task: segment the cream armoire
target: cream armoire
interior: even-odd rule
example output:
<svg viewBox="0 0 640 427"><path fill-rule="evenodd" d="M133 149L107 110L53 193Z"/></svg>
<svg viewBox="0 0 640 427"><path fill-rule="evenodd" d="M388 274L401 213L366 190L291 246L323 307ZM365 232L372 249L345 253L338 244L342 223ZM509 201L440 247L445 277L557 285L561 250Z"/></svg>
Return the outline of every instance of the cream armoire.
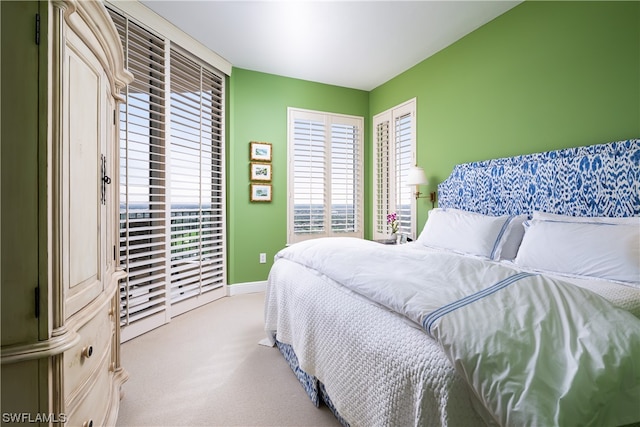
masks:
<svg viewBox="0 0 640 427"><path fill-rule="evenodd" d="M124 275L118 264L118 107L120 90L133 78L125 69L121 43L113 24L102 2L69 0L33 2L0 2L2 60L1 77L2 112L1 189L1 227L2 367L2 424L21 424L28 422L86 427L116 424L122 383L128 378L119 361L119 281Z"/></svg>

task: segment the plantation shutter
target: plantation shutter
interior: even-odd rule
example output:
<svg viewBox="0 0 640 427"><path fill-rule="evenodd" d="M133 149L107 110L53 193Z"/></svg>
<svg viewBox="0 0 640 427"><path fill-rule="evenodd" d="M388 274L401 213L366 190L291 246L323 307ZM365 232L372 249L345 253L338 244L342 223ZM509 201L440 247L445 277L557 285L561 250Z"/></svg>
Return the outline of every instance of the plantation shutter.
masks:
<svg viewBox="0 0 640 427"><path fill-rule="evenodd" d="M413 154L412 137L412 114L408 112L394 119L395 161L395 210L397 213L399 223L398 232L412 235L413 229L412 224L413 220L412 197L412 190L416 187L410 187L406 185L407 175L409 170L412 165Z"/></svg>
<svg viewBox="0 0 640 427"><path fill-rule="evenodd" d="M415 99L374 116L373 120L375 153L374 154L374 216L373 221L374 239L387 239L392 229L387 223L387 215L396 212L399 223L399 232L411 237L416 235L415 187L406 185L408 171L415 162L415 143L416 137L415 114Z"/></svg>
<svg viewBox="0 0 640 427"><path fill-rule="evenodd" d="M358 144L361 139L359 126L347 123L332 123L331 130L331 227L332 233L350 233L357 232L361 227L360 223L361 207L359 202L362 185L360 178L362 168L360 158L362 154Z"/></svg>
<svg viewBox="0 0 640 427"><path fill-rule="evenodd" d="M120 105L120 264L129 274L120 284L121 302L120 306L121 340L125 341L170 321L173 316L226 295L224 224L225 215L224 148L224 75L121 14L107 7L123 44L126 66L134 74L134 80L123 92L127 102Z"/></svg>
<svg viewBox="0 0 640 427"><path fill-rule="evenodd" d="M120 264L128 273L127 278L121 281L120 288L121 305L120 319L122 327L132 327L128 332L134 336L144 331L166 323L167 294L166 219L167 201L165 196L166 188L166 161L164 128L165 118L165 63L164 40L115 12L109 10L121 38L124 50L126 68L134 75L134 81L122 92L128 101L121 104L120 115Z"/></svg>
<svg viewBox="0 0 640 427"><path fill-rule="evenodd" d="M294 132L293 192L295 208L293 219L294 235L315 235L327 233L325 226L327 194L326 182L327 170L327 160L325 142L325 126L323 121L306 118L296 118L293 122Z"/></svg>
<svg viewBox="0 0 640 427"><path fill-rule="evenodd" d="M223 97L222 78L172 47L170 52L171 74L170 102L171 204L171 305L190 298L198 297L207 292L224 287L223 227L224 207L223 122L222 113ZM173 315L180 309L172 307Z"/></svg>
<svg viewBox="0 0 640 427"><path fill-rule="evenodd" d="M375 201L374 212L374 239L385 239L391 231L386 222L387 215L394 211L393 196L393 189L391 186L391 176L394 172L394 168L390 140L390 114L389 117L382 117L380 122L374 123L375 129L374 137L375 145L375 149L374 153L375 159L374 194Z"/></svg>
<svg viewBox="0 0 640 427"><path fill-rule="evenodd" d="M289 204L288 239L290 243L316 237L337 236L337 235L362 237L362 211L363 207L362 184L362 118L301 110L289 109Z"/></svg>

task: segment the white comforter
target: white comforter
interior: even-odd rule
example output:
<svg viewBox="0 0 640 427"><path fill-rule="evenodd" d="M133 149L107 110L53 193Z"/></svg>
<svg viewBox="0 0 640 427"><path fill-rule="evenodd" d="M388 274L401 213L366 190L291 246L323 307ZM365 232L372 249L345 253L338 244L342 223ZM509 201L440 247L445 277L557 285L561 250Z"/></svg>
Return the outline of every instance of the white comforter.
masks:
<svg viewBox="0 0 640 427"><path fill-rule="evenodd" d="M497 264L446 253L429 253L416 246L399 249L357 239L333 238L299 243L281 251L277 256L302 265L402 315L421 326L439 342L459 374L470 384L477 397L499 424L513 426L589 425L614 426L640 421L640 320L593 293L564 282L522 272Z"/></svg>

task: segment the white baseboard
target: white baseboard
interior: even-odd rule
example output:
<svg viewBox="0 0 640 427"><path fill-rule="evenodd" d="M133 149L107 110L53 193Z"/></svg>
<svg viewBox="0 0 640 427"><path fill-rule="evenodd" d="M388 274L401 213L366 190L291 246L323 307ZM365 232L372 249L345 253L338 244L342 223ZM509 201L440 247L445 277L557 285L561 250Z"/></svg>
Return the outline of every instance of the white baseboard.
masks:
<svg viewBox="0 0 640 427"><path fill-rule="evenodd" d="M267 281L259 281L255 282L251 282L239 283L227 286L228 294L230 296L249 293L262 292L266 290Z"/></svg>

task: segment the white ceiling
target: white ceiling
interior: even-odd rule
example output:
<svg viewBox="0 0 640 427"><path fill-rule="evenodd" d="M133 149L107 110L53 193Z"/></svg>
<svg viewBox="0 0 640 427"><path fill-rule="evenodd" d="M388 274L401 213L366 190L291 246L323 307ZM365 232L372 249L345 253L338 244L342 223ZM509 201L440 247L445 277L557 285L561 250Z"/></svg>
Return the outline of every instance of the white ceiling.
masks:
<svg viewBox="0 0 640 427"><path fill-rule="evenodd" d="M315 1L308 0L288 1L201 1L141 0L142 3L231 63L234 67L369 91L413 66L520 3L521 1Z"/></svg>

